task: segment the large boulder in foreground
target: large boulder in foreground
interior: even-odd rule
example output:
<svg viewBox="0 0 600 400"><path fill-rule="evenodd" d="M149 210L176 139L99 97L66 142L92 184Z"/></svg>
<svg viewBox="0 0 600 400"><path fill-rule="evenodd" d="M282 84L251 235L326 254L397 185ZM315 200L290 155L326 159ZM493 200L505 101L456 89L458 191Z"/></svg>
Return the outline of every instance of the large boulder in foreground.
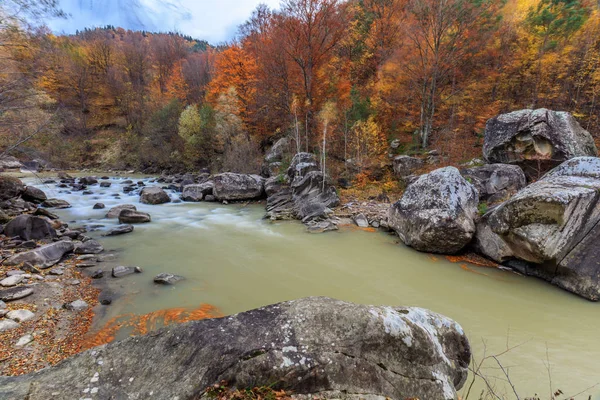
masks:
<svg viewBox="0 0 600 400"><path fill-rule="evenodd" d="M10 221L4 228L4 234L9 237L19 237L24 240L36 240L55 237L58 235L46 218L25 214L18 216Z"/></svg>
<svg viewBox="0 0 600 400"><path fill-rule="evenodd" d="M580 125L569 112L557 112L542 108L535 110L526 109L500 115L489 120L486 125L483 152L485 160L489 163L512 163L520 165L528 177L535 179L539 178L542 174L566 160L581 156L597 156L598 152L591 135L585 130Z"/></svg>
<svg viewBox="0 0 600 400"><path fill-rule="evenodd" d="M29 251L17 254L4 261L3 265L10 266L15 266L24 263L28 263L34 266L43 269L48 268L59 262L64 255L73 251L75 247L73 242L67 241L60 241L58 242L52 243Z"/></svg>
<svg viewBox="0 0 600 400"><path fill-rule="evenodd" d="M467 378L471 353L468 341L461 327L448 318L420 308L389 307L357 305L325 298L306 298L265 307L225 318L204 320L166 328L149 335L131 338L92 349L68 359L55 366L27 375L16 377L0 377L0 397L14 399L47 399L50 392L56 398L69 398L93 391L98 399L174 399L201 398L206 388L224 380L233 388L246 388L265 385L299 394L315 394L320 398L378 398L445 400L454 399Z"/></svg>
<svg viewBox="0 0 600 400"><path fill-rule="evenodd" d="M527 183L525 175L520 167L516 165L502 164L490 164L461 170L461 175L474 185L479 192L480 200L496 203L506 199L525 187Z"/></svg>
<svg viewBox="0 0 600 400"><path fill-rule="evenodd" d="M600 158L590 157L582 157L567 161L551 171L541 179L522 190L509 200L488 212L477 225L476 246L480 252L499 263L506 263L525 274L540 277L558 286L594 301L600 301L600 225Z"/></svg>
<svg viewBox="0 0 600 400"><path fill-rule="evenodd" d="M465 180L455 167L446 167L421 176L416 182L408 186L401 200L392 205L389 211L388 222L390 227L396 231L403 242L419 251L446 254L454 254L463 249L471 240L475 232L475 219L477 215L479 196L475 187Z"/></svg>
<svg viewBox="0 0 600 400"><path fill-rule="evenodd" d="M213 194L218 200L235 201L261 199L264 195L264 185L265 179L258 175L230 173L222 173L214 176L213 181L214 185L213 190Z"/></svg>
<svg viewBox="0 0 600 400"><path fill-rule="evenodd" d="M140 196L140 203L155 205L169 203L171 200L169 196L162 188L158 187L146 187L141 190Z"/></svg>
<svg viewBox="0 0 600 400"><path fill-rule="evenodd" d="M25 185L18 179L10 176L0 175L0 201L4 201L13 198L17 197L22 194L25 189Z"/></svg>

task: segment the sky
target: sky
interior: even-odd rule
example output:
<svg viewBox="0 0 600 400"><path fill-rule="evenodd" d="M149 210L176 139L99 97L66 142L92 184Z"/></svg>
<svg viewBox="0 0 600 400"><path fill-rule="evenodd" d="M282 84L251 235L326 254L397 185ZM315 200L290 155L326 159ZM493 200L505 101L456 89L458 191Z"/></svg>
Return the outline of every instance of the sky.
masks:
<svg viewBox="0 0 600 400"><path fill-rule="evenodd" d="M280 0L59 0L62 10L70 14L70 18L65 20L57 19L46 21L47 25L56 33L72 33L83 28L110 25L135 30L162 31L175 31L192 36L197 39L203 39L214 45L231 40L237 32L237 27L248 19L254 9L262 2L272 8L279 7Z"/></svg>

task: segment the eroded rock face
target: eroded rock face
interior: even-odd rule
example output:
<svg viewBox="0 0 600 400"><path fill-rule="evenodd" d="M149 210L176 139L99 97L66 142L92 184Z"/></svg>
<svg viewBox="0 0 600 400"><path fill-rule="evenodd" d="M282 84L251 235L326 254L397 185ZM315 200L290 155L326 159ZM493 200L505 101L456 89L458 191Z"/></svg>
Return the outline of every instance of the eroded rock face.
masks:
<svg viewBox="0 0 600 400"><path fill-rule="evenodd" d="M169 399L177 397L183 399L199 397L207 387L226 379L232 387L243 388L266 385L300 394L318 394L319 398L361 398L379 396L395 399L417 398L435 400L455 399L467 376L471 352L466 336L459 325L446 317L418 308L364 306L325 298L309 298L272 305L225 318L204 320L170 327L150 335L130 338L81 353L57 365L32 374L18 377L0 377L0 397L14 399L46 399L50 392L57 398L70 398L75 393L86 393L94 389L98 398L146 398Z"/></svg>
<svg viewBox="0 0 600 400"><path fill-rule="evenodd" d="M550 169L571 158L583 156L597 156L598 153L592 137L587 131L583 129L571 114L567 112L557 112L545 109L522 110L500 115L487 121L483 151L485 160L489 163L514 163L520 165L528 177L536 179Z"/></svg>
<svg viewBox="0 0 600 400"><path fill-rule="evenodd" d="M597 244L600 239L600 167L600 159L593 157L580 157L565 162L548 173L541 179L522 190L509 200L488 212L477 225L476 245L480 252L499 263L507 263L525 274L543 278L558 286L594 301L600 300L600 249Z"/></svg>
<svg viewBox="0 0 600 400"><path fill-rule="evenodd" d="M223 173L214 176L213 179L214 185L213 190L213 194L218 200L235 201L261 199L264 195L264 185L265 179L259 175L228 173Z"/></svg>
<svg viewBox="0 0 600 400"><path fill-rule="evenodd" d="M60 241L58 242L52 243L26 252L17 254L4 261L4 265L11 266L15 266L24 263L28 263L36 267L44 269L52 266L59 262L62 257L66 254L73 251L75 246L71 241Z"/></svg>
<svg viewBox="0 0 600 400"><path fill-rule="evenodd" d="M480 199L492 203L505 200L526 186L526 179L525 175L520 167L516 165L502 164L490 164L461 170L461 175L466 178L469 182L475 186L479 193Z"/></svg>
<svg viewBox="0 0 600 400"><path fill-rule="evenodd" d="M156 205L160 204L169 203L171 200L169 196L162 188L158 187L146 187L141 190L140 196L140 202L146 204Z"/></svg>
<svg viewBox="0 0 600 400"><path fill-rule="evenodd" d="M391 206L388 218L388 223L391 228L396 231L403 242L419 251L446 254L453 254L463 249L471 240L475 232L475 221L479 197L477 190L461 176L458 170L453 167L446 167L421 176L416 182L408 186L401 200Z"/></svg>

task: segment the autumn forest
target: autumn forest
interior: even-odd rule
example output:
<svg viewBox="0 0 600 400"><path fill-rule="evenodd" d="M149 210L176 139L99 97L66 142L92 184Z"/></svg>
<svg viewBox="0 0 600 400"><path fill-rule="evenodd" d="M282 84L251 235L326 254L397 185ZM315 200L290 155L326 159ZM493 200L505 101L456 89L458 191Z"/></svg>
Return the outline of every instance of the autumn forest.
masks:
<svg viewBox="0 0 600 400"><path fill-rule="evenodd" d="M9 17L0 21L0 152L22 142L14 155L21 158L40 158L60 167L87 167L132 168L149 172L207 168L213 171L258 172L264 152L279 138L288 136L295 150L306 150L326 156L333 175L338 177L350 164L374 180L383 179L382 166L389 162L389 153L412 154L436 149L449 165L480 157L485 121L501 112L538 107L570 111L595 138L600 140L600 3L589 0L284 0L277 11L259 5L231 43L216 45L174 32L160 33L127 30L112 26L85 30L73 35L57 36L41 25L31 26Z"/></svg>

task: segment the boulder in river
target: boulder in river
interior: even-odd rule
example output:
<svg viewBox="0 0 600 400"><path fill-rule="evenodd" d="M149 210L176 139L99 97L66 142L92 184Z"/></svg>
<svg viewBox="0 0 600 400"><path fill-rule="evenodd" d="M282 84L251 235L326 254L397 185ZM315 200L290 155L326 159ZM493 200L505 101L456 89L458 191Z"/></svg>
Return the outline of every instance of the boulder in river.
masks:
<svg viewBox="0 0 600 400"><path fill-rule="evenodd" d="M94 240L88 240L75 246L74 253L77 254L98 254L104 251L103 247L98 241Z"/></svg>
<svg viewBox="0 0 600 400"><path fill-rule="evenodd" d="M59 199L46 199L42 204L42 206L48 208L52 208L63 209L70 208L71 206L67 201Z"/></svg>
<svg viewBox="0 0 600 400"><path fill-rule="evenodd" d="M142 212L132 210L128 209L122 209L118 217L120 224L131 224L146 223L151 222L151 218L150 214Z"/></svg>
<svg viewBox="0 0 600 400"><path fill-rule="evenodd" d="M516 165L502 164L490 164L461 170L461 175L477 188L481 200L495 203L505 200L527 185L525 174L520 167Z"/></svg>
<svg viewBox="0 0 600 400"><path fill-rule="evenodd" d="M571 113L565 112L557 112L542 108L537 110L525 109L497 116L489 120L486 125L483 152L485 160L489 163L517 164L521 166L528 177L534 179L539 178L543 173L569 159L582 156L597 156L598 152L592 136L580 126Z"/></svg>
<svg viewBox="0 0 600 400"><path fill-rule="evenodd" d="M134 228L133 225L127 225L120 225L111 229L104 234L102 235L107 237L110 236L115 236L125 234L132 232L133 232Z"/></svg>
<svg viewBox="0 0 600 400"><path fill-rule="evenodd" d="M35 267L38 267L44 269L48 268L58 263L63 256L68 253L73 251L75 246L72 241L61 241L57 242L54 242L26 252L16 254L4 261L4 265L9 266L15 266L23 263L27 263Z"/></svg>
<svg viewBox="0 0 600 400"><path fill-rule="evenodd" d="M177 275L169 273L161 273L154 277L153 281L156 283L166 285L172 285L181 280L185 279L184 277Z"/></svg>
<svg viewBox="0 0 600 400"><path fill-rule="evenodd" d="M130 210L137 211L137 209L135 205L129 204L124 204L113 207L109 210L105 217L108 218L118 218L122 210L126 209Z"/></svg>
<svg viewBox="0 0 600 400"><path fill-rule="evenodd" d="M391 206L388 217L388 225L397 232L403 242L419 251L446 254L454 254L463 249L471 240L475 232L475 222L479 200L479 196L475 187L465 180L455 167L445 167L421 176L416 182L408 186L404 194L400 200Z"/></svg>
<svg viewBox="0 0 600 400"><path fill-rule="evenodd" d="M13 198L17 197L22 194L25 189L25 187L21 180L16 178L4 175L0 175L0 201L4 201Z"/></svg>
<svg viewBox="0 0 600 400"><path fill-rule="evenodd" d="M103 203L98 203L94 204L93 208L94 210L103 209L105 208L105 204Z"/></svg>
<svg viewBox="0 0 600 400"><path fill-rule="evenodd" d="M457 398L457 392L467 380L471 351L466 335L457 323L441 315L419 308L358 305L326 298L307 298L264 307L224 318L203 320L171 326L153 334L128 338L78 354L56 365L31 374L17 377L0 377L0 397L21 400L47 399L49 392L56 398L69 398L96 386L98 398L147 398L149 393L156 399L200 398L207 388L226 380L231 388L243 389L251 387L271 386L300 395L314 394L320 398L373 398L449 400Z"/></svg>
<svg viewBox="0 0 600 400"><path fill-rule="evenodd" d="M9 237L13 237L17 236L24 240L35 240L56 237L56 232L46 218L26 214L22 214L14 218L4 226L4 234Z"/></svg>
<svg viewBox="0 0 600 400"><path fill-rule="evenodd" d="M37 188L32 186L27 186L24 191L21 195L22 198L27 201L38 204L43 202L48 199L47 198L46 194L40 189Z"/></svg>
<svg viewBox="0 0 600 400"><path fill-rule="evenodd" d="M155 205L169 203L171 200L169 196L162 188L158 187L144 187L140 193L140 203Z"/></svg>
<svg viewBox="0 0 600 400"><path fill-rule="evenodd" d="M212 181L207 181L200 184L192 184L184 186L181 197L184 201L191 202L197 202L202 201L205 196L213 194L214 182Z"/></svg>
<svg viewBox="0 0 600 400"><path fill-rule="evenodd" d="M214 186L213 190L213 194L219 201L231 201L254 200L261 199L264 195L264 185L265 179L259 175L231 173L227 172L227 173L218 174L213 177Z"/></svg>
<svg viewBox="0 0 600 400"><path fill-rule="evenodd" d="M487 213L477 225L476 248L483 254L499 263L505 263L525 274L539 277L567 290L594 301L600 300L600 232L600 158L590 157L580 157L565 162L545 175L542 179L526 187L510 199Z"/></svg>
<svg viewBox="0 0 600 400"><path fill-rule="evenodd" d="M143 270L139 267L119 266L117 266L112 269L112 276L116 278L118 278L122 277L136 273L141 273Z"/></svg>

